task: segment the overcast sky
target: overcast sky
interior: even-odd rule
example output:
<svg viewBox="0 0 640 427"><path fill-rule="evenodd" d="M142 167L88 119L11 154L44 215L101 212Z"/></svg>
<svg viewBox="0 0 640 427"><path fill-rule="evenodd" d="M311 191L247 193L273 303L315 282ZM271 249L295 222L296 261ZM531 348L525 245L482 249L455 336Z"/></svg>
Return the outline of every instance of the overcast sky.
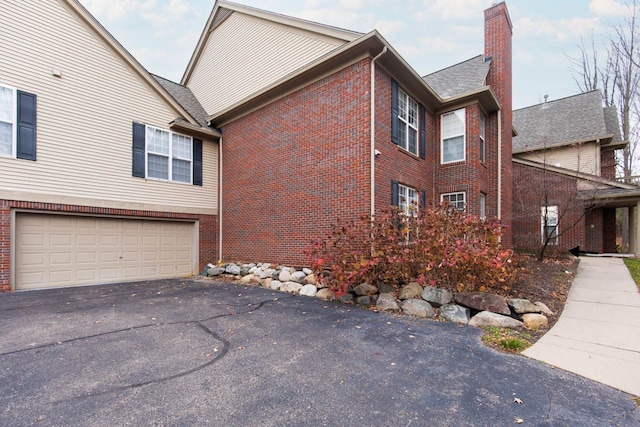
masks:
<svg viewBox="0 0 640 427"><path fill-rule="evenodd" d="M425 75L483 53L483 10L493 4L492 0L239 0L235 2L266 10L366 33L376 28L420 75ZM578 91L569 69L570 63L567 56L576 57L581 37L601 39L613 22L629 13L622 0L506 0L514 27L513 48L513 99L514 109L539 103L547 93L551 100L573 95ZM151 72L179 82L205 23L214 5L214 0L79 0L112 33L119 42Z"/></svg>

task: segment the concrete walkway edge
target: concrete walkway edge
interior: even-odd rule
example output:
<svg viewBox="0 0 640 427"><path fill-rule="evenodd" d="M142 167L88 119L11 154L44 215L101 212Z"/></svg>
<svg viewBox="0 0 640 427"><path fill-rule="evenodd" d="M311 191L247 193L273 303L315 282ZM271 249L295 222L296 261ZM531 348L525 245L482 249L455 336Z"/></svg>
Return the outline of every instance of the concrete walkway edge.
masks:
<svg viewBox="0 0 640 427"><path fill-rule="evenodd" d="M640 396L640 292L621 258L581 257L577 273L570 290L565 307L559 319L549 332L530 348L524 351L524 355L602 383L636 396Z"/></svg>

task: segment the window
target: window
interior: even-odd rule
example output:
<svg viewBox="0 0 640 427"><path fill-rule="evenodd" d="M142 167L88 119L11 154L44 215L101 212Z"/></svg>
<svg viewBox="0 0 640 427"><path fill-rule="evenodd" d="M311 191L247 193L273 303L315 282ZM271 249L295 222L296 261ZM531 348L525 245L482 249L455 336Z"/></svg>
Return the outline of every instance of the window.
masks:
<svg viewBox="0 0 640 427"><path fill-rule="evenodd" d="M486 150L485 145L485 125L486 117L481 112L480 117L479 142L480 156L480 161L485 164L485 154Z"/></svg>
<svg viewBox="0 0 640 427"><path fill-rule="evenodd" d="M202 185L202 141L197 139L158 128L137 123L133 123L133 176L140 177L187 183L195 185Z"/></svg>
<svg viewBox="0 0 640 427"><path fill-rule="evenodd" d="M399 198L398 199L398 206L401 211L408 215L416 215L418 206L418 193L415 189L399 184L398 187Z"/></svg>
<svg viewBox="0 0 640 427"><path fill-rule="evenodd" d="M443 164L461 161L465 160L465 108L441 115L441 135L442 139L441 148L441 161Z"/></svg>
<svg viewBox="0 0 640 427"><path fill-rule="evenodd" d="M484 193L480 193L480 219L486 219L486 196Z"/></svg>
<svg viewBox="0 0 640 427"><path fill-rule="evenodd" d="M36 95L28 93L5 86L0 85L0 156L13 157L29 160L36 160Z"/></svg>
<svg viewBox="0 0 640 427"><path fill-rule="evenodd" d="M425 160L426 145L425 140L425 107L419 104L398 86L396 81L392 79L392 141L401 148Z"/></svg>
<svg viewBox="0 0 640 427"><path fill-rule="evenodd" d="M548 238L548 244L554 245L558 244L558 206L547 206L541 208L541 225L542 243L543 245Z"/></svg>
<svg viewBox="0 0 640 427"><path fill-rule="evenodd" d="M452 207L456 209L461 212L465 210L465 192L460 192L458 193L450 193L441 195L441 202L445 202L448 201Z"/></svg>

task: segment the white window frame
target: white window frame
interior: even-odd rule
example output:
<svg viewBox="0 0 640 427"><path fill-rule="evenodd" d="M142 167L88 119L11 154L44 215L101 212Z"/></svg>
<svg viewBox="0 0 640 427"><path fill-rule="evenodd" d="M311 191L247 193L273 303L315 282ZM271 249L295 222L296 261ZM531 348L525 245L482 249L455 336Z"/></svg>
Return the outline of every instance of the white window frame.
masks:
<svg viewBox="0 0 640 427"><path fill-rule="evenodd" d="M12 120L8 121L0 119L0 122L9 124L12 126L11 133L11 154L0 154L0 157L5 157L16 158L17 128L17 90L13 87L2 84L0 84L0 87L10 90L12 99L11 104L11 108Z"/></svg>
<svg viewBox="0 0 640 427"><path fill-rule="evenodd" d="M411 187L400 184L398 184L398 207L405 215L410 216L416 216L418 212L418 191Z"/></svg>
<svg viewBox="0 0 640 427"><path fill-rule="evenodd" d="M559 217L558 206L554 205L555 206L541 206L541 243L544 244L546 237L546 228L550 227L554 227L554 233L549 240L548 245L557 245L559 238L559 230L558 223Z"/></svg>
<svg viewBox="0 0 640 427"><path fill-rule="evenodd" d="M420 136L419 129L419 107L418 103L399 87L397 93L398 101L398 138L400 143L399 146L405 150L417 156L419 155ZM415 150L411 150L409 143L410 135L412 131L415 133ZM403 128L404 138L400 138L400 129ZM413 116L409 113L414 112Z"/></svg>
<svg viewBox="0 0 640 427"><path fill-rule="evenodd" d="M485 220L486 218L486 194L484 193L480 193L480 200L479 198L480 204L480 219Z"/></svg>
<svg viewBox="0 0 640 427"><path fill-rule="evenodd" d="M192 185L193 181L193 138L189 136L172 132L165 129L149 125L145 125L145 177L148 179L169 182L174 182ZM169 134L169 149L168 154L151 151L149 148L150 144L147 138L147 129L153 129ZM168 166L168 179L152 177L149 176L149 154L160 156L167 158ZM174 134L191 140L191 158L180 157L174 154ZM188 161L190 162L189 181L184 181L173 179L173 159Z"/></svg>
<svg viewBox="0 0 640 427"><path fill-rule="evenodd" d="M445 202L445 200L449 201L450 205L459 211L463 213L466 209L466 192L454 192L452 193L447 193L441 194L440 199L441 203ZM456 200L452 203L451 199L452 196L455 196ZM458 196L462 196L462 200L457 200ZM460 207L459 203L463 203Z"/></svg>
<svg viewBox="0 0 640 427"><path fill-rule="evenodd" d="M462 162L466 160L466 108L461 108L441 115L440 119L441 123L440 130L441 128L441 164L447 164L451 163ZM444 147L446 142L461 136L463 137L462 157L451 160L445 161L444 156ZM445 122L447 118L453 116L462 116L462 133L445 134Z"/></svg>
<svg viewBox="0 0 640 427"><path fill-rule="evenodd" d="M486 122L486 116L482 113L480 113L479 139L480 145L479 150L480 148L480 159L481 163L486 163L486 142L485 138Z"/></svg>

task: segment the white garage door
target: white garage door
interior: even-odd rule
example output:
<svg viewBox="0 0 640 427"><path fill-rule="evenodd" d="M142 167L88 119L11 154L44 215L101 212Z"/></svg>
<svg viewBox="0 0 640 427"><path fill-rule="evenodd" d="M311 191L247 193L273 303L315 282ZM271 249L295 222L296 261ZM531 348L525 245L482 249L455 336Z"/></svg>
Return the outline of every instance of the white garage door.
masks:
<svg viewBox="0 0 640 427"><path fill-rule="evenodd" d="M126 219L23 213L16 213L15 275L16 289L28 289L69 286L124 281L187 276L193 273L194 259L194 223L150 220Z"/></svg>

